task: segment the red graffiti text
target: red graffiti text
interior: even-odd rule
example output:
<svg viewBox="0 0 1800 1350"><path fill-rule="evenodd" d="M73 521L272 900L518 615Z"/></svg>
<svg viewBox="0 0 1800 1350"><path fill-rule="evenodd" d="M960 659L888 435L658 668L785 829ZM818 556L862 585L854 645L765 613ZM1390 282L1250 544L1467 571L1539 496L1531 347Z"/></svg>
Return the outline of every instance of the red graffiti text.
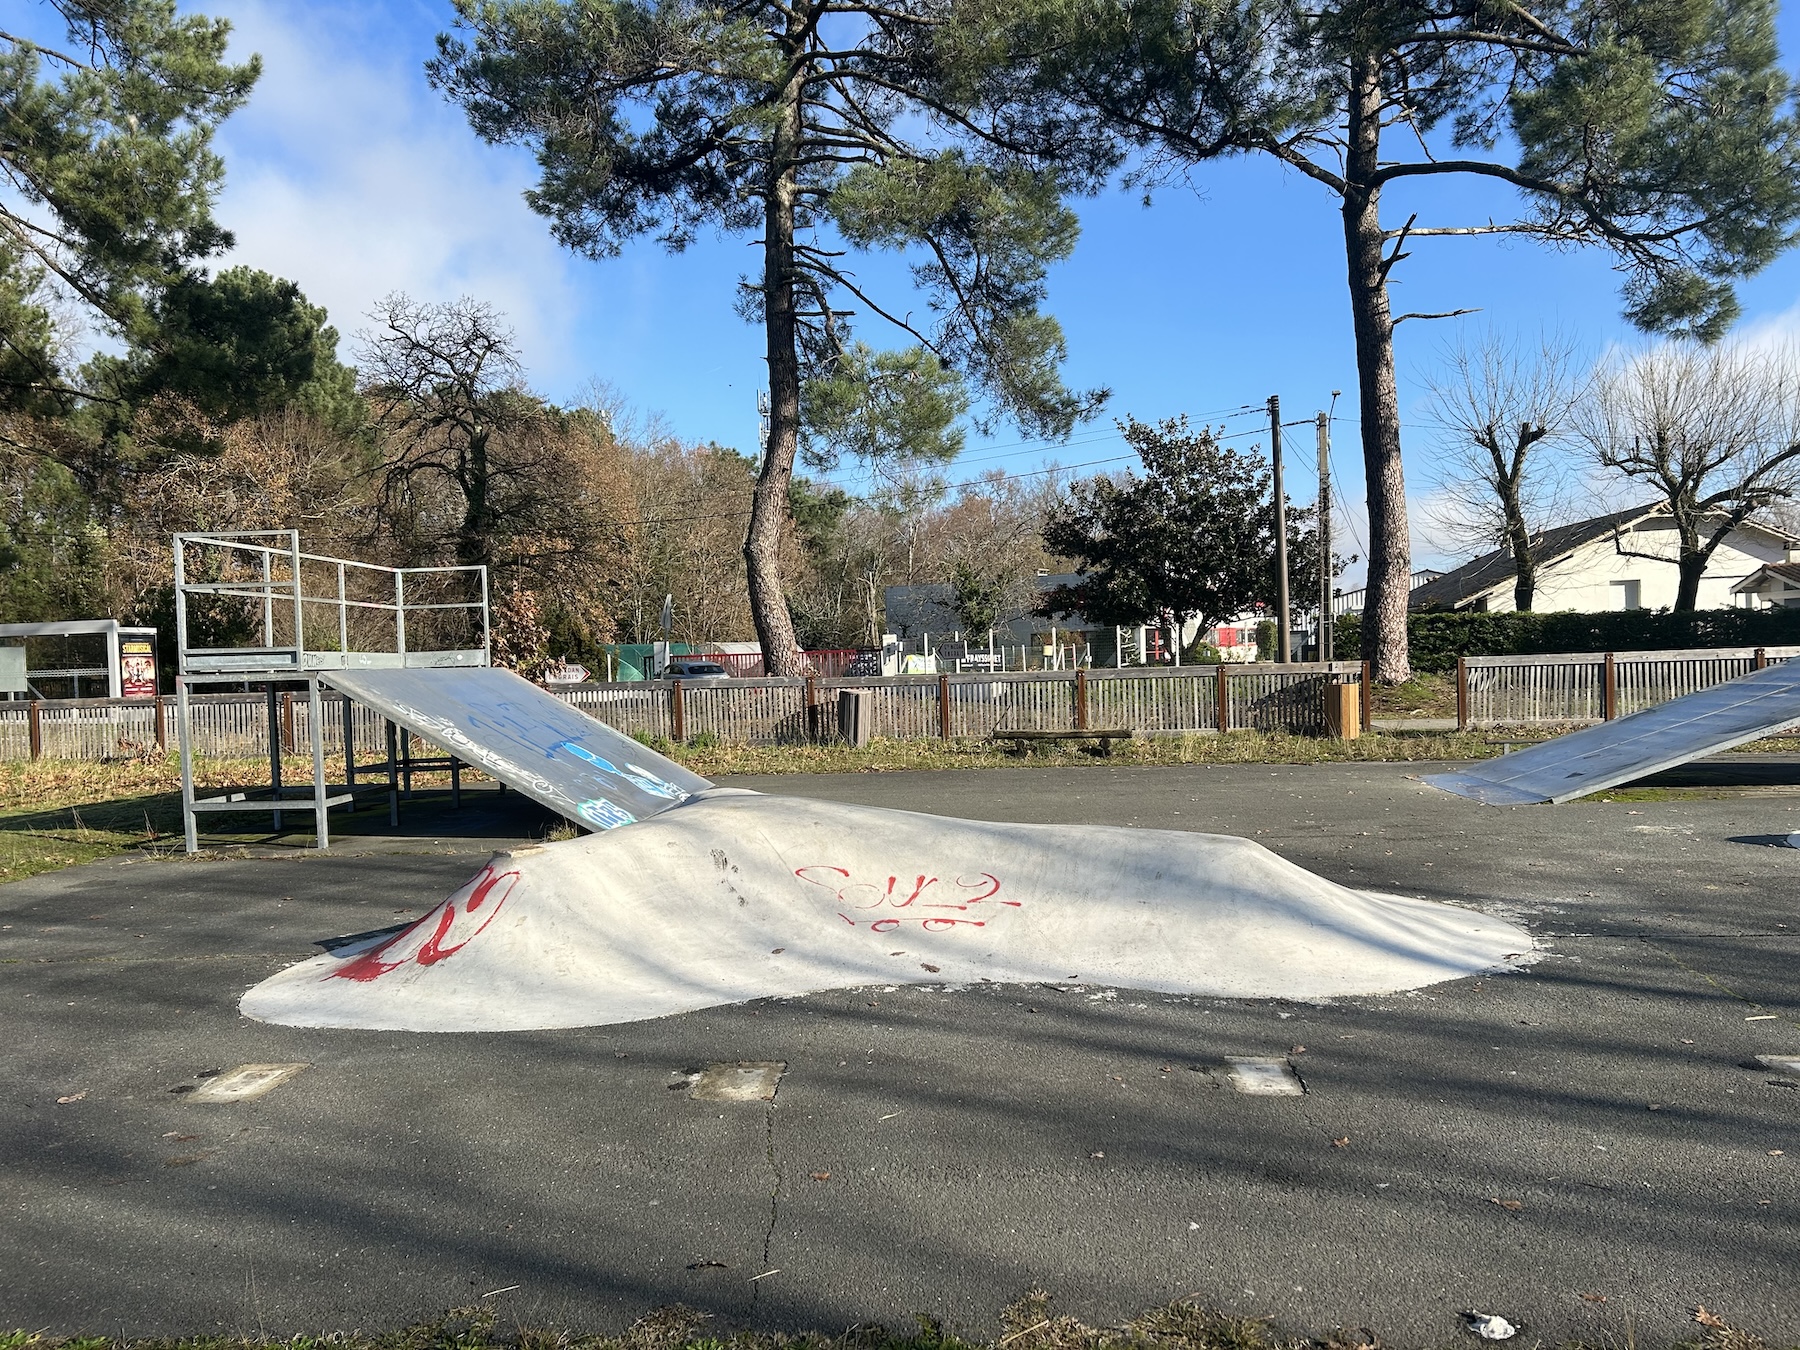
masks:
<svg viewBox="0 0 1800 1350"><path fill-rule="evenodd" d="M798 879L828 890L841 907L837 915L848 925L878 933L894 931L904 924L916 924L926 932L950 931L960 927L986 927L988 917L971 917L985 902L1018 909L1022 902L996 899L1002 887L999 878L984 872L947 880L927 874L889 875L879 880L858 881L847 869L829 865L811 865L794 870Z"/></svg>

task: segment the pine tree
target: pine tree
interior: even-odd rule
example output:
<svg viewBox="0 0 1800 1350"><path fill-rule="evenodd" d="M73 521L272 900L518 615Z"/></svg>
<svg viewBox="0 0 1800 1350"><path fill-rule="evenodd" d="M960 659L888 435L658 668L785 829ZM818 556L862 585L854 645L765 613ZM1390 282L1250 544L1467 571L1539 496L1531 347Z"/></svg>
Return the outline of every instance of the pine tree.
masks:
<svg viewBox="0 0 1800 1350"><path fill-rule="evenodd" d="M542 175L528 199L563 244L591 258L610 257L629 238L648 234L678 252L703 230L756 235L762 247L761 273L740 282L739 311L766 330L770 424L744 550L752 611L770 674L797 675L804 667L781 578L779 554L796 456L804 443L817 463L843 450L862 457L944 462L959 453L969 386L980 392L983 413L1012 418L1028 435L1061 438L1099 397L1067 391L1058 374L1065 341L1054 319L1040 312L1046 267L1070 254L1078 228L1053 176L1028 164L1025 147L957 111L955 92L978 56L937 41L952 11L948 0L660 0L456 0L465 36L445 35L429 73L487 141L531 145ZM902 252L929 298L928 317L916 317L909 299L874 295L846 260L854 251ZM882 353L853 336L852 321L869 318L899 330L905 348Z"/></svg>
<svg viewBox="0 0 1800 1350"><path fill-rule="evenodd" d="M1398 323L1444 314L1392 314L1387 290L1394 271L1420 239L1503 234L1609 250L1623 276L1627 318L1644 329L1717 339L1738 314L1733 282L1762 268L1791 242L1800 210L1800 142L1791 83L1777 65L1774 0L1380 0L1320 4L1289 0L964 0L958 10L968 41L995 52L988 84L963 91L970 107L990 107L1013 136L1037 127L1068 136L1083 120L1137 155L1136 182L1151 187L1216 159L1266 153L1315 182L1341 214L1358 369L1371 550L1363 652L1383 682L1407 678L1406 615L1411 565L1392 339ZM1511 219L1427 221L1383 217L1383 195L1413 180L1450 174L1516 188L1520 208Z"/></svg>

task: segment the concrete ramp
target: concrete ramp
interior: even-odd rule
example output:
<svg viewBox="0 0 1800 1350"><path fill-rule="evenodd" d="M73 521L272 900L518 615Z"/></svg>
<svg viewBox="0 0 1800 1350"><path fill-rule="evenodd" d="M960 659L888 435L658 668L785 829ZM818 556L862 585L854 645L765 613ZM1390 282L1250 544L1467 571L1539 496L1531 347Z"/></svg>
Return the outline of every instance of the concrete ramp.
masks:
<svg viewBox="0 0 1800 1350"><path fill-rule="evenodd" d="M1490 805L1559 803L1625 783L1774 733L1800 720L1800 659L1770 666L1617 720L1582 729L1454 773L1428 775L1425 780L1442 789Z"/></svg>
<svg viewBox="0 0 1800 1350"><path fill-rule="evenodd" d="M468 668L396 668L332 671L321 676L326 684L580 825L593 829L609 829L654 816L713 786L710 782L578 710L510 671L491 667Z"/></svg>
<svg viewBox="0 0 1800 1350"><path fill-rule="evenodd" d="M1205 996L1311 999L1402 991L1501 966L1532 951L1531 936L1507 921L1472 909L1348 889L1312 874L1249 840L1225 836L1103 827L994 824L718 789L630 828L499 855L462 889L404 931L304 961L255 986L240 1003L245 1015L285 1025L435 1031L536 1029L625 1023L754 999L876 984L1048 984L1080 996L1096 985Z"/></svg>

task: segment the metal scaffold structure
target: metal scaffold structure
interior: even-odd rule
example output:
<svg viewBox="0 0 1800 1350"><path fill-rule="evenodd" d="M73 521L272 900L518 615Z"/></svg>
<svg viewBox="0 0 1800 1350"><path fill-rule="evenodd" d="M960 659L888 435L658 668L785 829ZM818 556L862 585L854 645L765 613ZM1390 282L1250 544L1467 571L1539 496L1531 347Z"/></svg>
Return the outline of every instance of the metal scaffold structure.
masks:
<svg viewBox="0 0 1800 1350"><path fill-rule="evenodd" d="M186 850L197 853L200 815L222 812L271 812L278 830L284 810L311 810L318 848L329 847L328 811L335 806L354 809L359 773L383 779L393 817L403 774L428 769L450 769L453 794L459 786L459 759L414 760L393 720L386 722L385 761L358 766L350 700L344 702L345 783L338 789L327 782L322 689L332 672L486 667L492 664L488 577L484 566L395 568L303 552L296 529L176 534L173 538L177 651L176 689ZM267 696L270 780L266 789L197 797L194 779L192 701L199 690L218 685L264 688ZM312 781L306 786L283 783L282 688L305 687Z"/></svg>

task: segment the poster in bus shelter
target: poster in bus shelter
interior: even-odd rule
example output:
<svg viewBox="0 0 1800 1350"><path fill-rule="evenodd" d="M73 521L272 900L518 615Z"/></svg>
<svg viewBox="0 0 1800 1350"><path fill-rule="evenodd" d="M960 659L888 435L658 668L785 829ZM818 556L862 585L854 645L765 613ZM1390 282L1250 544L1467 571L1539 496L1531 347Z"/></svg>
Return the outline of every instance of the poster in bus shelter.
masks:
<svg viewBox="0 0 1800 1350"><path fill-rule="evenodd" d="M157 697L158 691L154 642L144 639L125 639L120 642L121 694L125 699L149 699Z"/></svg>

